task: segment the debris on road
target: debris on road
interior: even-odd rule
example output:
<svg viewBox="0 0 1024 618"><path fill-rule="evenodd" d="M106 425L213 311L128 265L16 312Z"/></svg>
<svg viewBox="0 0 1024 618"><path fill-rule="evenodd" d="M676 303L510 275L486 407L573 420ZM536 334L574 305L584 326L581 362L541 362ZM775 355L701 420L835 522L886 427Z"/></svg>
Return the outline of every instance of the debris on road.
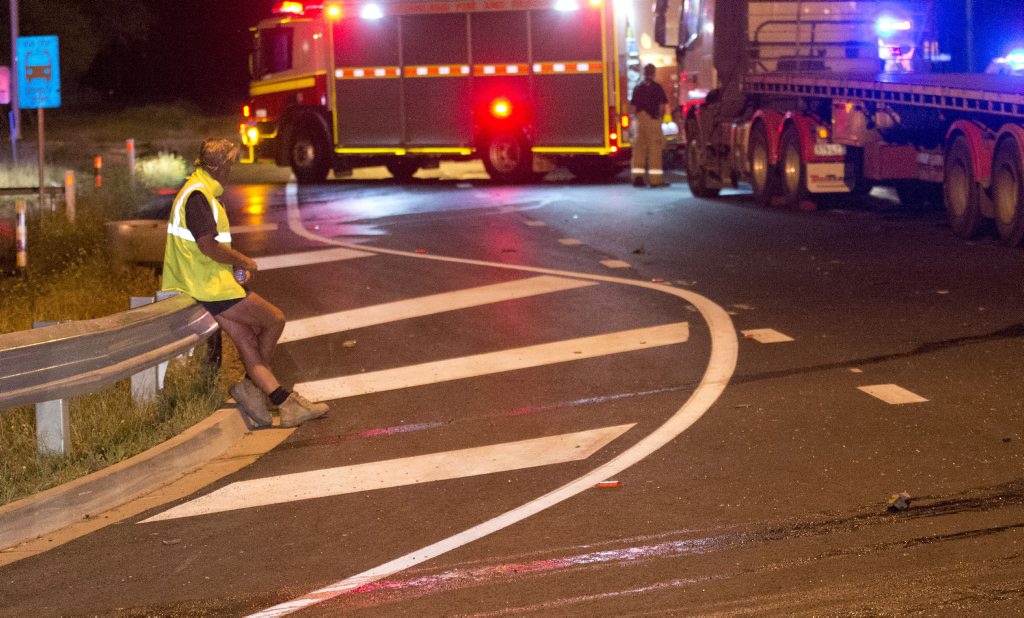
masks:
<svg viewBox="0 0 1024 618"><path fill-rule="evenodd" d="M182 540L178 539L171 539L167 540L163 540L160 542L164 545L173 545L180 544Z"/></svg>
<svg viewBox="0 0 1024 618"><path fill-rule="evenodd" d="M910 507L911 497L908 492L904 491L897 494L891 495L888 501L887 508L886 510L890 512L897 512L906 510Z"/></svg>
<svg viewBox="0 0 1024 618"><path fill-rule="evenodd" d="M354 348L357 344L356 340L347 340L342 343L342 347L345 348Z"/></svg>
<svg viewBox="0 0 1024 618"><path fill-rule="evenodd" d="M598 488L613 488L621 486L621 482L617 480L608 480L597 483L596 486Z"/></svg>

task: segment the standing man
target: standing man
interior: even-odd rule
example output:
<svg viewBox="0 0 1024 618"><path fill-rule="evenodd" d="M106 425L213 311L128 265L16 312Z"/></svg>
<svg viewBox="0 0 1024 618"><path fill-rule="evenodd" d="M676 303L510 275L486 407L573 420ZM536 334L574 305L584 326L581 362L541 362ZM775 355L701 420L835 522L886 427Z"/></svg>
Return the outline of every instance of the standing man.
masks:
<svg viewBox="0 0 1024 618"><path fill-rule="evenodd" d="M257 270L256 262L231 247L230 224L225 210L218 200L238 152L237 146L224 139L206 139L201 146L195 172L188 178L174 200L170 214L163 270L163 289L179 291L190 296L207 309L236 346L247 375L229 391L256 427L270 426L273 420L266 403L267 396L279 410L282 427L294 427L308 420L322 416L329 410L327 404L310 402L300 395L281 386L269 367L270 360L284 327L284 316L281 310L244 286Z"/></svg>
<svg viewBox="0 0 1024 618"><path fill-rule="evenodd" d="M633 187L645 187L645 172L649 177L650 187L655 188L667 186L662 165L664 138L661 127L667 103L667 97L664 90L654 79L656 69L653 64L646 64L643 69L644 79L635 87L630 101L631 109L637 120L637 133L632 152L632 165Z"/></svg>

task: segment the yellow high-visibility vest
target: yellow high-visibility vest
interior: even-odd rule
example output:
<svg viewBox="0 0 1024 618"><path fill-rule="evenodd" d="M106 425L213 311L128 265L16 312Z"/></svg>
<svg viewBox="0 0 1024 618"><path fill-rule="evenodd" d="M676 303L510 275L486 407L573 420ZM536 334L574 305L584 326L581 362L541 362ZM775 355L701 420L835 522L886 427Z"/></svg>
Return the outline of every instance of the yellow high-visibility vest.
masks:
<svg viewBox="0 0 1024 618"><path fill-rule="evenodd" d="M230 226L226 212L217 198L223 193L223 186L200 167L189 177L175 198L169 218L164 260L162 289L180 291L200 301L213 301L243 298L246 292L234 278L232 265L214 261L201 252L195 239L187 227L186 218L186 201L195 190L201 192L211 206L217 230L216 241L231 246Z"/></svg>

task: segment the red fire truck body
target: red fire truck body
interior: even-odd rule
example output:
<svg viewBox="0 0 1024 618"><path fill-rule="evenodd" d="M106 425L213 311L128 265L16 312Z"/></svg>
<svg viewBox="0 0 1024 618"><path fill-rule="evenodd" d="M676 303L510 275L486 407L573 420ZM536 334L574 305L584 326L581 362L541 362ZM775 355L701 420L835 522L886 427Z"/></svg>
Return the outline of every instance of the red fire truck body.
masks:
<svg viewBox="0 0 1024 618"><path fill-rule="evenodd" d="M523 181L563 163L576 175L595 177L614 175L629 158L628 95L643 62L671 57L654 45L647 59L639 53L634 34L641 20L652 21L649 11L637 11L631 24L629 12L613 11L611 0L394 0L380 3L309 6L285 1L254 29L250 98L240 130L247 152L242 162L268 160L291 167L300 182L321 182L332 168L337 175L360 166L385 165L396 178L406 178L445 159L481 158L492 179L510 182ZM674 66L664 66L663 75L675 75ZM665 123L669 134L676 124Z"/></svg>

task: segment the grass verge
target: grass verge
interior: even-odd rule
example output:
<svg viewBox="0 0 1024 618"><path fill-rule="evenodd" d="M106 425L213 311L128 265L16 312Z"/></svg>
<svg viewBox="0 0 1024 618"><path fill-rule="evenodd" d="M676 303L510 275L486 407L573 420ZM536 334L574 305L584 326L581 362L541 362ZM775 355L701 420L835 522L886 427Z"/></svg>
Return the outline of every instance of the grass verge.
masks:
<svg viewBox="0 0 1024 618"><path fill-rule="evenodd" d="M152 296L160 287L158 274L150 267L115 268L112 264L105 225L108 221L135 218L150 195L148 188L180 185L182 158L159 153L149 161L140 157L137 182L132 184L126 166L105 167L102 187L78 181L76 221L69 223L60 207L56 213L41 207L28 195L28 268L17 276L9 276L14 267L14 200L0 200L0 284L0 334L29 329L33 322L93 319L127 310L130 296ZM226 398L226 388L243 373L235 348L224 340L222 368L211 369L197 359L205 357L200 351L187 363L171 364L164 389L153 403L140 407L131 400L128 380L103 391L69 400L73 446L70 453L59 458L36 455L33 407L0 410L0 505L83 476L135 455L175 435L211 414ZM126 137L189 144L192 150L208 135L224 135L225 119L198 119L190 109L148 108L108 116L68 115L46 126L57 134L70 136L47 154L57 162L46 169L47 184L61 184L64 169L76 169L75 163L89 164L98 144L123 142ZM0 167L0 186L36 186L39 173L33 165L4 165ZM80 178L91 178L89 169L78 169Z"/></svg>

